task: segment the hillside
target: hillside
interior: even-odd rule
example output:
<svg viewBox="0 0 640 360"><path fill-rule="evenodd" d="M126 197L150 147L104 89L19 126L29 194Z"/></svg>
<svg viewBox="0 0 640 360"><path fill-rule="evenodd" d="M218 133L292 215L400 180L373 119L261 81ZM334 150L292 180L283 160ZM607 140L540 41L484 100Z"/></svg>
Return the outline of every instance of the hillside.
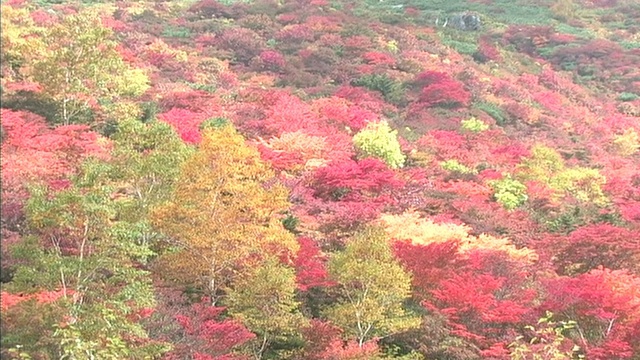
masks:
<svg viewBox="0 0 640 360"><path fill-rule="evenodd" d="M2 253L1 357L9 359L241 359L344 360L368 359L445 360L500 359L640 359L640 3L634 0L369 0L356 2L337 0L199 0L118 2L33 0L3 0L1 29Z"/></svg>

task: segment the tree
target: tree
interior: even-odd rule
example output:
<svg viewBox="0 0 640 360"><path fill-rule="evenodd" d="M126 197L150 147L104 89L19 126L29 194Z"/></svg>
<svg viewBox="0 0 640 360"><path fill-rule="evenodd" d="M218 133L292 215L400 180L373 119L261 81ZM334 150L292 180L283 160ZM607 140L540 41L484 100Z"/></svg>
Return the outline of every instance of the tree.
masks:
<svg viewBox="0 0 640 360"><path fill-rule="evenodd" d="M304 319L298 309L299 304L295 299L296 282L294 270L283 265L272 257L262 261L255 267L238 278L228 292L225 302L231 315L242 322L249 329L258 336L252 343L252 351L256 359L261 359L270 344L276 341L283 341L297 333L304 323Z"/></svg>
<svg viewBox="0 0 640 360"><path fill-rule="evenodd" d="M213 304L217 302L221 290L230 284L235 272L241 268L241 262L251 255L268 253L286 256L296 253L298 246L293 235L283 228L279 214L288 209L287 190L279 184L268 183L275 176L260 159L257 150L247 146L243 137L229 124L217 129L208 129L203 132L201 145L197 152L188 158L180 170L180 174L170 200L152 210L152 220L156 227L170 237L176 249L163 255L161 263L168 266L167 277L204 287L210 296Z"/></svg>
<svg viewBox="0 0 640 360"><path fill-rule="evenodd" d="M366 228L350 239L344 251L334 255L330 261L328 267L330 278L338 283L342 297L341 301L326 310L326 315L330 320L344 329L346 336L357 341L361 348L370 339L386 336L419 326L419 319L414 317L403 308L403 304L411 295L411 277L393 257L387 237L383 230L376 228Z"/></svg>
<svg viewBox="0 0 640 360"><path fill-rule="evenodd" d="M390 168L400 168L404 165L405 159L397 139L397 131L392 130L386 121L371 122L362 130L353 137L354 144L362 157L371 157L378 158L385 162Z"/></svg>
<svg viewBox="0 0 640 360"><path fill-rule="evenodd" d="M117 207L110 195L112 189L105 183L104 162L86 161L68 189L56 192L43 187L33 188L26 209L30 234L13 247L14 256L22 261L8 287L12 292L59 289L62 293L59 313L64 315L61 322L47 324L50 331L46 338L54 344L47 352L53 357L72 358L141 358L158 356L167 350L166 344L158 343L150 340L134 315L154 305L149 273L141 269L136 259L147 251L146 244L131 243L129 238L118 231ZM27 349L33 355L42 353L42 347L37 343Z"/></svg>
<svg viewBox="0 0 640 360"><path fill-rule="evenodd" d="M60 103L62 123L68 124L90 105L98 100L116 101L123 96L136 96L142 94L148 87L146 75L140 69L133 69L125 64L117 49L117 44L112 38L112 31L102 26L100 17L94 13L87 11L72 15L66 16L62 22L50 28L43 36L43 49L31 62L33 63L32 76L42 87L43 93Z"/></svg>

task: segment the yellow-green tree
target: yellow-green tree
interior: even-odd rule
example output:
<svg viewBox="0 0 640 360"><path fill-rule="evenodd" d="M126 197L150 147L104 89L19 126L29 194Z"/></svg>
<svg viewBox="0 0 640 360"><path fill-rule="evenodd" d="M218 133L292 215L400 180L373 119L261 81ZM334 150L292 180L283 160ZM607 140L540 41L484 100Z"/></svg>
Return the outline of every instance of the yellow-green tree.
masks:
<svg viewBox="0 0 640 360"><path fill-rule="evenodd" d="M31 55L32 69L32 78L42 86L43 93L60 104L62 122L67 125L82 111L87 109L90 103L100 100L113 102L123 97L141 95L148 87L148 79L141 70L132 68L125 63L116 48L118 44L113 39L113 32L102 25L99 15L89 11L85 11L74 15L66 16L63 21L47 30L42 37L43 49L36 55Z"/></svg>
<svg viewBox="0 0 640 360"><path fill-rule="evenodd" d="M285 187L275 184L267 184L275 175L260 159L257 150L246 145L244 139L232 126L226 125L221 128L205 130L199 149L183 165L170 200L152 211L153 222L160 230L173 239L175 250L164 255L161 262L171 271L167 274L175 280L200 286L207 290L214 305L222 292L242 268L242 261L253 255L296 253L298 245L292 234L283 228L279 215L288 208L287 193Z"/></svg>
<svg viewBox="0 0 640 360"><path fill-rule="evenodd" d="M260 360L269 346L273 341L283 341L292 336L298 334L304 319L298 308L300 304L295 300L296 280L295 271L291 268L285 266L276 259L268 258L260 264L241 276L236 280L225 301L228 310L231 315L242 322L246 327L257 335L255 340L250 344L253 355Z"/></svg>
<svg viewBox="0 0 640 360"><path fill-rule="evenodd" d="M390 248L388 237L382 228L366 228L350 239L344 251L334 255L328 265L329 276L340 285L342 300L326 310L326 316L345 331L346 335L356 340L361 347L371 338L386 336L418 326L420 321L405 310L402 305L411 295L411 277L394 258Z"/></svg>

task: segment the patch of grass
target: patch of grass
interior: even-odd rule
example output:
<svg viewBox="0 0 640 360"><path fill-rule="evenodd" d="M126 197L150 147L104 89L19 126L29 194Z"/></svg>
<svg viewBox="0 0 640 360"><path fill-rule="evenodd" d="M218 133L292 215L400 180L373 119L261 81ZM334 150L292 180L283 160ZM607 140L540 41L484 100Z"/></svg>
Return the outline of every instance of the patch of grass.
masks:
<svg viewBox="0 0 640 360"><path fill-rule="evenodd" d="M501 108L497 105L492 103L486 102L479 102L474 104L474 107L484 112L490 116L495 120L498 125L503 126L507 121L507 116Z"/></svg>

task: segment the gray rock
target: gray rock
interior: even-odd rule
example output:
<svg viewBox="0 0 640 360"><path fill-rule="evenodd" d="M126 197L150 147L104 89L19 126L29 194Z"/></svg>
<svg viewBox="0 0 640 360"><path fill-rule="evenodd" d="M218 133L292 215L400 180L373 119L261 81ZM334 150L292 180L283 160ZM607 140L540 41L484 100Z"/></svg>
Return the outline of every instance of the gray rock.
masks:
<svg viewBox="0 0 640 360"><path fill-rule="evenodd" d="M456 14L449 17L443 19L439 17L436 21L436 26L447 27L451 27L463 31L476 31L480 30L482 25L480 17L477 13L467 12Z"/></svg>

